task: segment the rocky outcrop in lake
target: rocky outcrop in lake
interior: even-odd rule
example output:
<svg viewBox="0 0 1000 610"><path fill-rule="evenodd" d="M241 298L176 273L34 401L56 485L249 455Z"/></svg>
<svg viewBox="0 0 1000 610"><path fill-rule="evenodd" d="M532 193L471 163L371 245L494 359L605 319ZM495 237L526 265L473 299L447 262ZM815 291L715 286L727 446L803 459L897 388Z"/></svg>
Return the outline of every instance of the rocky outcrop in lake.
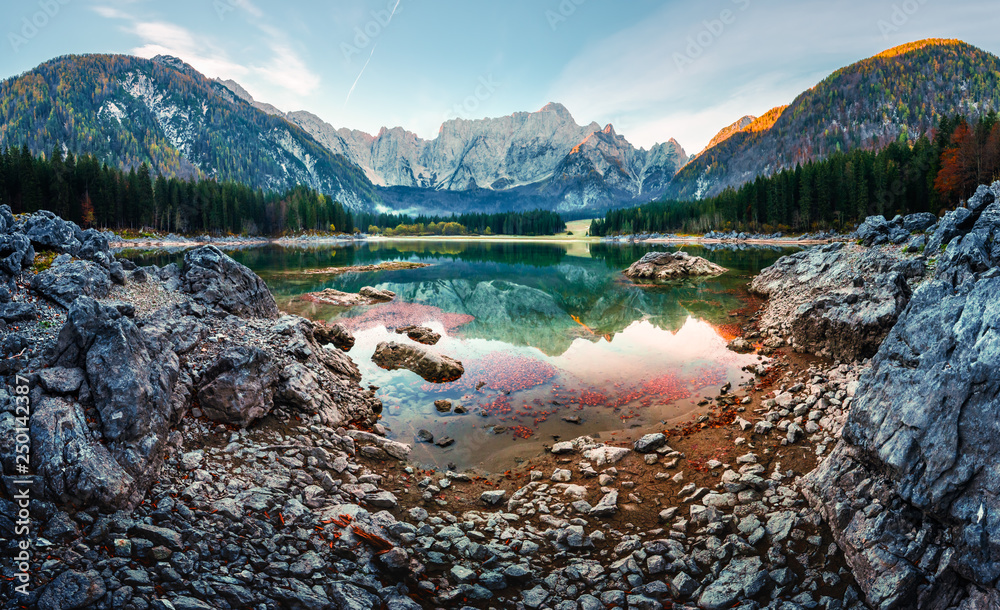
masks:
<svg viewBox="0 0 1000 610"><path fill-rule="evenodd" d="M700 257L690 255L682 250L674 252L650 252L634 263L624 272L627 277L634 279L668 280L704 276L714 276L724 274L727 269Z"/></svg>
<svg viewBox="0 0 1000 610"><path fill-rule="evenodd" d="M947 213L939 222L929 243L945 245L932 276L917 288L859 382L842 438L831 456L805 481L810 499L830 525L871 605L877 608L1000 608L1000 503L995 492L1000 486L1000 443L996 419L1000 404L1000 245L1000 182L979 189L966 206Z"/></svg>

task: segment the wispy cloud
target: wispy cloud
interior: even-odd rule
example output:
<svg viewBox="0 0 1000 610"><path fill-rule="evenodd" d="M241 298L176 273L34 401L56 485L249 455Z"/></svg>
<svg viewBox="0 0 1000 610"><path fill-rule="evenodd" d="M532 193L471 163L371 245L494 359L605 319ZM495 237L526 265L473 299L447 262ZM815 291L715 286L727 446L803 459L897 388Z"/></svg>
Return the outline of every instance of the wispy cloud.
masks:
<svg viewBox="0 0 1000 610"><path fill-rule="evenodd" d="M109 6L96 6L93 10L103 17L125 22L124 29L138 38L141 43L131 50L136 56L147 57L163 54L179 57L207 76L228 79L244 79L241 83L256 96L254 89L264 89L267 100L292 102L295 98L309 95L317 90L321 82L320 76L310 69L289 40L287 34L263 21L265 14L250 0L227 0L231 5L245 11L249 25L258 32L258 39L263 41L262 47L268 50L263 61L234 60L229 53L215 38L167 21L143 19L121 9Z"/></svg>

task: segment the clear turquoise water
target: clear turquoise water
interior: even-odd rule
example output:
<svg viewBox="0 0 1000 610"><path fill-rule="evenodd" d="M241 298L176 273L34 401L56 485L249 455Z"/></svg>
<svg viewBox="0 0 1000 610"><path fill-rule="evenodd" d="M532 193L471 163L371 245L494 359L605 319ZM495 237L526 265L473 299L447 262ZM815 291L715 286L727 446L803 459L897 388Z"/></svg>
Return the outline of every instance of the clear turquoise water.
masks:
<svg viewBox="0 0 1000 610"><path fill-rule="evenodd" d="M635 426L656 429L700 414L696 403L728 381L736 385L750 377L740 369L758 358L727 351L734 311L745 306L745 287L754 274L791 250L712 251L695 245L681 248L731 269L718 278L693 279L657 285L636 285L620 272L647 251L666 247L576 243L387 241L337 247L287 248L270 246L229 252L233 257L262 275L284 311L349 326L358 340L350 354L363 373L363 383L377 386L385 407L382 420L392 438L411 443L420 428L456 440L449 448L414 443L414 460L428 466L480 467L488 471L508 466L514 458L537 454L544 444L585 434L604 434ZM432 349L463 361L467 373L456 382L431 385L409 371L384 371L370 361L380 340L411 341L391 329L407 323L425 324L444 336ZM319 305L296 298L304 293L330 288L352 292L369 285L398 293L390 304L350 308ZM431 263L425 268L329 276L299 273L303 270L403 260ZM445 398L468 409L468 415L440 414L432 403ZM158 253L132 257L141 264L180 261L181 254ZM565 416L578 416L580 424L564 422Z"/></svg>

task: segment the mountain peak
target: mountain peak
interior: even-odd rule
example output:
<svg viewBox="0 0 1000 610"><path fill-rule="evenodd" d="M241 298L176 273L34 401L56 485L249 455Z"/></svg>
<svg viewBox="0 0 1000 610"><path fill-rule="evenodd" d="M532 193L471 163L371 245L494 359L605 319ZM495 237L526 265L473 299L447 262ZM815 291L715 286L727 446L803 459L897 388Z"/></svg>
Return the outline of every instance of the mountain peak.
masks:
<svg viewBox="0 0 1000 610"><path fill-rule="evenodd" d="M614 137L616 136L616 133L612 124L608 123L604 128L603 130L602 130L604 134Z"/></svg>
<svg viewBox="0 0 1000 610"><path fill-rule="evenodd" d="M563 104L556 102L549 102L538 111L540 113L551 113L569 120L574 120L568 110Z"/></svg>

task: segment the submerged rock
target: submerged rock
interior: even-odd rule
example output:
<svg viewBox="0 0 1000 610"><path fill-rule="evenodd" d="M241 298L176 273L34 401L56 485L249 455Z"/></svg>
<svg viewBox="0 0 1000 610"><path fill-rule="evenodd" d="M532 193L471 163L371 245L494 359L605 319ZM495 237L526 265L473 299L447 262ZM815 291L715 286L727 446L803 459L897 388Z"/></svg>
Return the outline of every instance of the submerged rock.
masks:
<svg viewBox="0 0 1000 610"><path fill-rule="evenodd" d="M441 355L419 346L401 344L394 342L382 342L377 345L372 361L382 368L389 370L406 369L418 374L427 381L435 383L443 383L458 380L464 373L464 368L461 362L447 356Z"/></svg>
<svg viewBox="0 0 1000 610"><path fill-rule="evenodd" d="M682 251L674 252L650 252L646 254L638 261L634 263L624 272L626 276L635 279L652 279L663 280L697 276L713 276L723 274L729 270L700 257L692 256Z"/></svg>

